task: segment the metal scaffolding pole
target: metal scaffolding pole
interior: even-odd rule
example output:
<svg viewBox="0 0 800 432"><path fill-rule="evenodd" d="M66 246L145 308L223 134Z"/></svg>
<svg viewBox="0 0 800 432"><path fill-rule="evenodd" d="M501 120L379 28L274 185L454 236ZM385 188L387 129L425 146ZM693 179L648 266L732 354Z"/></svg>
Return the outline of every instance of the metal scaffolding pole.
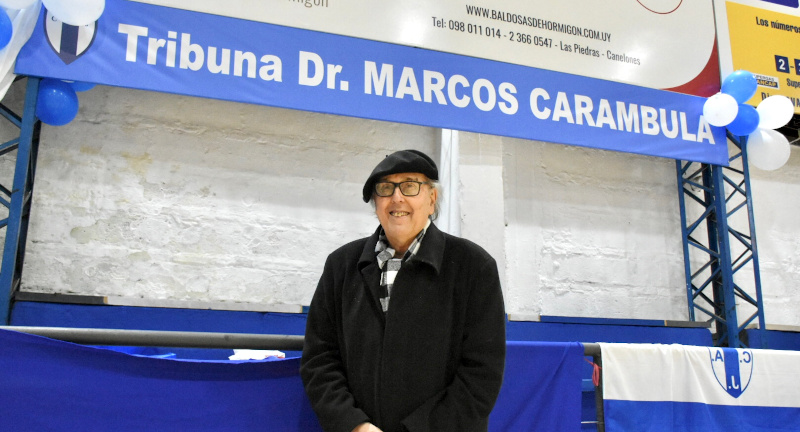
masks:
<svg viewBox="0 0 800 432"><path fill-rule="evenodd" d="M302 351L305 337L301 335L282 335L247 333L227 333L182 331L140 330L113 329L22 326L0 326L0 330L6 330L36 335L58 340L87 345L171 347L224 349L231 348L274 349L281 349L293 351ZM600 343L582 343L584 350L584 355L596 357L598 364L601 353Z"/></svg>
<svg viewBox="0 0 800 432"><path fill-rule="evenodd" d="M10 189L0 184L0 201L8 209L8 217L0 221L0 228L5 227L5 239L0 270L0 315L2 323L9 324L13 297L19 286L22 273L29 218L39 139L40 124L35 115L35 109L40 79L29 77L27 81L23 115L20 117L4 105L0 105L0 111L6 119L20 129L19 137L3 144L0 148L0 156L10 154L16 149L16 159L12 185Z"/></svg>
<svg viewBox="0 0 800 432"><path fill-rule="evenodd" d="M676 161L678 178L685 271L689 316L692 321L704 320L713 324L715 329L715 345L738 348L747 346L741 338L743 330L757 318L760 332L765 330L765 325L751 192L746 150L746 138L742 139L728 135L734 155L729 158L729 167L682 161ZM761 335L762 348L766 348L766 338Z"/></svg>
<svg viewBox="0 0 800 432"><path fill-rule="evenodd" d="M69 342L88 345L131 346L150 346L157 347L233 349L243 348L252 349L271 349L295 351L302 351L303 347L304 336L294 335L277 335L242 333L229 333L173 331L137 330L91 328L36 327L32 326L0 326L0 330L8 330L31 334Z"/></svg>

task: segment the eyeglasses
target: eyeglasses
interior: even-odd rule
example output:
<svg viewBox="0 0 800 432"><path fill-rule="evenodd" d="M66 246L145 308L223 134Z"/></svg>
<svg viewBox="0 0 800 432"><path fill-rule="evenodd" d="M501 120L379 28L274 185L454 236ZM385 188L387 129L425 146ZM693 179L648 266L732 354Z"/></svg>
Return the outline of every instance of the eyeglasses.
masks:
<svg viewBox="0 0 800 432"><path fill-rule="evenodd" d="M408 181L404 181L399 183L389 182L377 182L374 187L376 195L382 197L388 197L394 195L395 188L399 188L402 195L407 196L416 196L419 194L421 185L426 184L430 185L430 182Z"/></svg>

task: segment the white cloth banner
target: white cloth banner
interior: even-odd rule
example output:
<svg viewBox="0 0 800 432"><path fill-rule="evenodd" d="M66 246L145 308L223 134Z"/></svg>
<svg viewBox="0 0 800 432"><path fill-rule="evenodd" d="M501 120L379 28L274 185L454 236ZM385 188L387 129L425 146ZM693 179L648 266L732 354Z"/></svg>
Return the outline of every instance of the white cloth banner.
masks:
<svg viewBox="0 0 800 432"><path fill-rule="evenodd" d="M800 431L800 352L670 345L601 344L603 363L603 390L606 430L610 432L621 431L795 431Z"/></svg>

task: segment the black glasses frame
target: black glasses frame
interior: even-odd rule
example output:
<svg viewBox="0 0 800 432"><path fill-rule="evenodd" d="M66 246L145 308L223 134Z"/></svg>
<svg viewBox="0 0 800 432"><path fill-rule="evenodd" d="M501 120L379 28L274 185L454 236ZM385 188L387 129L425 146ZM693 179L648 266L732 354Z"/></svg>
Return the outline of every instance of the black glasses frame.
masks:
<svg viewBox="0 0 800 432"><path fill-rule="evenodd" d="M395 182L390 182L386 181L376 182L373 189L375 194L380 197L387 197L392 196L397 188L399 188L402 195L405 196L416 196L420 194L422 184L428 185L432 184L429 182L413 181L409 181ZM417 192L413 194L406 194L403 190L402 184L413 183L418 184ZM390 193L383 195L379 192L378 187L381 184L392 184L393 187Z"/></svg>

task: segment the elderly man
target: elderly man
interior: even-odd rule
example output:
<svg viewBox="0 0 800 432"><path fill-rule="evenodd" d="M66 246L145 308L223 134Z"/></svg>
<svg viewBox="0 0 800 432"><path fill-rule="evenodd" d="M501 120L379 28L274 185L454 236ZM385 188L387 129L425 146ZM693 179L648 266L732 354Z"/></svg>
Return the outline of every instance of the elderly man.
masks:
<svg viewBox="0 0 800 432"><path fill-rule="evenodd" d="M432 222L438 212L437 167L430 157L416 150L403 150L389 155L376 166L364 185L363 200L372 201L380 225L371 236L344 245L329 256L309 309L301 372L306 391L323 428L329 432L373 431L396 432L486 431L489 416L501 387L505 354L505 318L502 294L495 260L483 249L470 241L443 233Z"/></svg>

